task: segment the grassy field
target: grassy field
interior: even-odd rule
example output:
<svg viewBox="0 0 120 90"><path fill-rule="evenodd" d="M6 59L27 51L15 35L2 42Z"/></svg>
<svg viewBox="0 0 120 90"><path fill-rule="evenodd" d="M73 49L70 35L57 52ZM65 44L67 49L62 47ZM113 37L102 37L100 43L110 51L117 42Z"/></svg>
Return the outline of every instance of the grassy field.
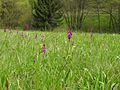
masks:
<svg viewBox="0 0 120 90"><path fill-rule="evenodd" d="M73 33L73 37L71 41L68 41L66 32L62 33L61 32L57 33L53 32L22 32L22 31L17 34L15 31L11 33L7 32L6 33L2 31L0 31L0 64L0 90L5 90L8 86L9 90L120 90L120 35L118 34L100 34L96 33L92 34L88 33ZM47 50L46 54L42 54L42 45L45 44ZM44 34L46 38L44 42L41 41L41 35L42 35ZM38 39L34 39L36 34L37 33L38 37ZM73 47L73 43L74 41L74 45Z"/></svg>

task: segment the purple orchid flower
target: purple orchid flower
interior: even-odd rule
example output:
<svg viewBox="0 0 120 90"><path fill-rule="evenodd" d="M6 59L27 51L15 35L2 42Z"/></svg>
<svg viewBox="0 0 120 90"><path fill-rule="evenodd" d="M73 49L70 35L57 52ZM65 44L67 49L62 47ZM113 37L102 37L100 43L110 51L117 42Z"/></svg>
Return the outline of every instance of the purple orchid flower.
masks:
<svg viewBox="0 0 120 90"><path fill-rule="evenodd" d="M46 52L46 48L45 44L43 44L42 51L45 55Z"/></svg>
<svg viewBox="0 0 120 90"><path fill-rule="evenodd" d="M72 30L70 28L67 34L68 34L68 36L69 42L72 38Z"/></svg>

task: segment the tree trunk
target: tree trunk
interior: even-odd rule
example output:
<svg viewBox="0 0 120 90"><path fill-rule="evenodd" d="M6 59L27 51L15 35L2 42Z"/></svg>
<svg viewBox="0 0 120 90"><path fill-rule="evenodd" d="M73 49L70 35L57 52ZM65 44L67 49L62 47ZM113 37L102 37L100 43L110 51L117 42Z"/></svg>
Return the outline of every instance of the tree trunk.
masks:
<svg viewBox="0 0 120 90"><path fill-rule="evenodd" d="M119 3L118 10L118 31L120 34L120 5Z"/></svg>
<svg viewBox="0 0 120 90"><path fill-rule="evenodd" d="M111 32L112 28L112 14L111 16L112 12L112 7L111 5L109 12L110 14L109 15L110 19L109 24L109 29Z"/></svg>
<svg viewBox="0 0 120 90"><path fill-rule="evenodd" d="M70 27L71 27L75 30L80 30L82 26L84 17L84 12L86 0L74 0L72 1L68 0L69 4L67 4L67 10L65 10L65 17L64 17L69 28Z"/></svg>
<svg viewBox="0 0 120 90"><path fill-rule="evenodd" d="M101 31L101 26L100 21L101 23L100 16L100 7L98 2L96 0L97 4L97 10L98 22L98 29L100 33Z"/></svg>

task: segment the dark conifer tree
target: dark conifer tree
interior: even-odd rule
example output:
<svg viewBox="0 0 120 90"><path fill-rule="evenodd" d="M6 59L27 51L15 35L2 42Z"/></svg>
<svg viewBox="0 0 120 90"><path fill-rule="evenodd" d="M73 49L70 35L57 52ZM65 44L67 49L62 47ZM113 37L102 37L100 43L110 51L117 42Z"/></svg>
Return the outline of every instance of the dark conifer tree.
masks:
<svg viewBox="0 0 120 90"><path fill-rule="evenodd" d="M35 1L34 2L34 3L32 7L33 13L33 27L38 29L38 28L42 30L48 29L52 29L62 24L63 17L61 16L63 15L61 11L62 7L61 1L59 0L37 0Z"/></svg>

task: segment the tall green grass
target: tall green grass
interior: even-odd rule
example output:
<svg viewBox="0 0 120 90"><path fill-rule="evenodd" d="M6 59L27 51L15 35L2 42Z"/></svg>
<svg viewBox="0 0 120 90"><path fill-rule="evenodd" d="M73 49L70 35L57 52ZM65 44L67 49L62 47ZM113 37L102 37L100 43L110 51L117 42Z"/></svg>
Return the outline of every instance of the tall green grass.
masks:
<svg viewBox="0 0 120 90"><path fill-rule="evenodd" d="M5 90L6 88L6 81L8 81L9 90L119 90L120 88L120 35L118 34L98 34L96 33L92 35L93 34L85 33L73 33L73 37L71 42L68 41L66 33L44 32L23 32L24 34L24 38L21 31L18 35L16 32L10 33L9 32L5 33L2 31L0 31L0 86L0 90ZM47 49L47 53L43 54L41 50L43 42L41 42L41 34L45 34L46 38L44 44L45 44ZM37 33L38 35L38 40L35 40L34 37ZM72 45L72 41L73 42L75 43L75 47L73 49Z"/></svg>

